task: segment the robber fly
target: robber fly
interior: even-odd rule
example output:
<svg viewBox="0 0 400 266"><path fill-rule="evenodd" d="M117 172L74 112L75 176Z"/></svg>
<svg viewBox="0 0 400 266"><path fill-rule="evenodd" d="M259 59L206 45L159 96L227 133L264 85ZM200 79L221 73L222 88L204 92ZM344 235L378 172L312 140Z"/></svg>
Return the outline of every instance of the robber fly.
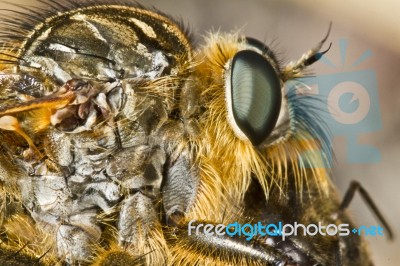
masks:
<svg viewBox="0 0 400 266"><path fill-rule="evenodd" d="M1 17L0 90L0 228L0 265L230 265L372 265L364 241L358 235L340 236L306 236L301 234L283 239L278 236L258 236L248 241L244 236L212 235L201 232L189 234L187 225L206 223L213 225L237 222L294 223L352 224L345 210L356 190L369 199L364 190L355 182L341 204L330 180L327 153L329 146L327 132L309 98L286 90L286 84L304 76L307 67L317 61L326 51L320 51L328 36L296 61L284 65L264 42L235 33L211 33L206 37L203 45L195 47L187 30L179 23L158 11L129 3L65 1L61 4L54 0L43 0L46 6L40 8L24 7L24 11L10 11ZM305 153L309 150L323 150L319 153Z"/></svg>

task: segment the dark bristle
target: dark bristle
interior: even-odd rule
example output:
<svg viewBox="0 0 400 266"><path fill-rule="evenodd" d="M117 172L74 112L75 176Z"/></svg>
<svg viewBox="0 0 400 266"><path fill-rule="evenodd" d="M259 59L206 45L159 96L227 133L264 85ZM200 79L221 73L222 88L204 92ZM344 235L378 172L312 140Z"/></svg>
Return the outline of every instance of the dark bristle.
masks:
<svg viewBox="0 0 400 266"><path fill-rule="evenodd" d="M7 57L15 58L19 60L23 58L18 57L14 55L9 54L1 52L0 51L0 55L9 56Z"/></svg>
<svg viewBox="0 0 400 266"><path fill-rule="evenodd" d="M51 248L47 250L47 251L35 260L39 263L41 259L45 257L51 250Z"/></svg>
<svg viewBox="0 0 400 266"><path fill-rule="evenodd" d="M40 17L44 19L46 18L44 17L43 16L43 11L45 11L44 9L36 7L35 8L27 6L27 5L13 3L5 1L4 3L6 3L13 6L18 7L24 10L29 12L30 13L34 14L35 16Z"/></svg>
<svg viewBox="0 0 400 266"><path fill-rule="evenodd" d="M152 250L148 252L141 255L134 259L135 262L143 262L145 257L150 254L154 252L156 250Z"/></svg>
<svg viewBox="0 0 400 266"><path fill-rule="evenodd" d="M13 29L12 33L13 32L15 34L22 34L22 36L25 32L23 30L17 29ZM0 35L5 35L9 33L9 31L4 30L0 30Z"/></svg>
<svg viewBox="0 0 400 266"><path fill-rule="evenodd" d="M8 34L0 34L0 38L10 40L18 40L22 41L26 39L26 38L27 37L23 36Z"/></svg>
<svg viewBox="0 0 400 266"><path fill-rule="evenodd" d="M7 26L5 28L9 29L22 31L26 32L31 29L23 26L25 25L16 24L15 21L14 21L3 19L2 21L3 27L6 23Z"/></svg>
<svg viewBox="0 0 400 266"><path fill-rule="evenodd" d="M2 65L7 64L17 64L18 62L19 61L15 61L4 59L0 59L1 64L4 64Z"/></svg>
<svg viewBox="0 0 400 266"><path fill-rule="evenodd" d="M24 20L29 21L34 23L38 22L38 18L34 16L31 14L20 11L15 10L11 9L0 9L0 11L4 11L16 14L12 17L17 18L23 18Z"/></svg>
<svg viewBox="0 0 400 266"><path fill-rule="evenodd" d="M48 8L52 8L55 12L64 11L66 11L70 8L66 5L64 5L59 3L55 1L49 0L38 0L38 2L42 3L48 7Z"/></svg>
<svg viewBox="0 0 400 266"><path fill-rule="evenodd" d="M27 243L23 245L19 250L12 254L7 257L10 258L16 256L22 251L30 244L28 243Z"/></svg>

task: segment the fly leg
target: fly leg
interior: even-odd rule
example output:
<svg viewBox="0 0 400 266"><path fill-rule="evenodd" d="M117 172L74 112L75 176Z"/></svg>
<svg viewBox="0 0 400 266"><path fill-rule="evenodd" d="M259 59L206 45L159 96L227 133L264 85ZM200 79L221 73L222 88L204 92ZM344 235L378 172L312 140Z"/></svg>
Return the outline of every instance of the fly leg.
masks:
<svg viewBox="0 0 400 266"><path fill-rule="evenodd" d="M160 189L163 176L163 169L165 162L165 153L158 147L152 147L145 145L141 145L130 149L124 150L115 155L113 159L109 161L107 173L120 184L121 190L123 197L118 209L119 217L116 225L117 235L116 243L112 244L109 249L103 256L105 261L109 259L112 253L117 254L118 260L128 256L130 261L138 260L147 265L165 265L167 260L168 254L166 245L161 228L158 206L160 201Z"/></svg>
<svg viewBox="0 0 400 266"><path fill-rule="evenodd" d="M301 266L297 262L280 250L275 247L266 244L264 240L254 238L248 241L245 236L230 236L226 234L207 233L203 230L194 231L187 228L201 226L199 222L194 223L190 222L188 223L182 223L175 227L170 227L170 231L168 235L168 239L172 255L171 264L188 265L257 265L280 266ZM202 225L204 230L204 225L209 226L219 226L210 222L204 222Z"/></svg>
<svg viewBox="0 0 400 266"><path fill-rule="evenodd" d="M362 244L362 239L357 232L352 223L346 215L345 213L357 191L361 197L381 224L386 232L389 239L393 239L393 233L389 225L383 216L367 191L362 186L358 181L352 181L344 196L344 197L340 205L338 205L338 212L333 217L339 222L343 224L350 224L350 231L349 235L341 236L338 237L338 242L336 246L336 250L334 251L335 257L335 265L339 266L344 265L373 265L367 256L368 252Z"/></svg>
<svg viewBox="0 0 400 266"><path fill-rule="evenodd" d="M385 229L390 240L392 240L394 237L393 233L388 223L385 219L372 199L368 192L364 189L360 183L356 181L352 181L350 185L350 186L346 192L342 202L339 208L339 211L342 212L346 210L350 204L356 192L360 192L360 195L372 212L376 217L378 221L382 224L384 229Z"/></svg>
<svg viewBox="0 0 400 266"><path fill-rule="evenodd" d="M179 224L180 220L185 216L185 214L193 204L196 194L199 181L197 171L191 162L188 151L183 151L177 159L173 162L168 162L166 173L166 177L163 183L162 189L163 201L163 207L164 207L166 223L170 225L174 225Z"/></svg>

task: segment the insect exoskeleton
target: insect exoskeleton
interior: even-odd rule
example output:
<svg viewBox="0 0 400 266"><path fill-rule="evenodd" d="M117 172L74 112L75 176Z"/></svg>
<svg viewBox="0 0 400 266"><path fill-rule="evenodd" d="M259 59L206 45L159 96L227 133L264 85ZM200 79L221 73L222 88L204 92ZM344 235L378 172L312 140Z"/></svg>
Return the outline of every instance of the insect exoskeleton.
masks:
<svg viewBox="0 0 400 266"><path fill-rule="evenodd" d="M115 253L117 249L128 250L126 256L162 263L166 261L167 249L158 215L161 196L160 191L166 165L171 164L171 170L178 159L170 157L177 149L183 138L179 117L179 95L192 66L192 52L189 40L179 25L167 17L142 8L112 5L100 5L80 7L78 3L68 3L62 11L59 4L49 2L48 9L55 15L41 15L34 9L28 10L34 14L13 22L14 27L20 27L21 35L17 38L11 34L3 38L1 102L0 121L3 155L3 203L10 201L24 209L7 214L3 226L10 241L4 242L8 250L15 250L51 265L58 261L65 261L71 264L92 261L95 256L105 257L101 251ZM25 234L19 225L24 223L31 232ZM30 29L26 29L25 24L36 24Z"/></svg>
<svg viewBox="0 0 400 266"><path fill-rule="evenodd" d="M320 52L326 38L299 59L284 66L270 48L261 41L235 34L210 33L201 47L193 47L190 36L182 25L157 11L141 7L106 3L86 4L71 1L61 4L48 0L46 11L28 7L26 13L15 12L18 19L2 18L4 31L0 61L0 133L1 227L4 233L0 235L2 252L7 254L0 262L8 263L53 265L57 263L107 265L330 265L337 263L345 265L366 265L370 262L361 238L355 237L297 235L284 239L274 236L255 236L248 240L244 235L207 234L198 230L192 235L191 227L207 223L211 226L232 223L350 223L348 217L341 211L329 178L328 136L309 97L288 89L288 83L302 85L295 80L303 76L305 68L318 60L326 51Z"/></svg>

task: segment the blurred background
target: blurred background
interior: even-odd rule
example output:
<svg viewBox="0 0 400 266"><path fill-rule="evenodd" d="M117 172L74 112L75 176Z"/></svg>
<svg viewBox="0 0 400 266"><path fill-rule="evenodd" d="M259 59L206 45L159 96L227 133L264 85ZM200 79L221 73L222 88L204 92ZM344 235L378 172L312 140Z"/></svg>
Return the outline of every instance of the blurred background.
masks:
<svg viewBox="0 0 400 266"><path fill-rule="evenodd" d="M279 57L286 63L297 59L324 37L331 21L333 25L325 48L332 42L332 47L324 59L312 66L311 71L317 75L315 86L310 84L314 92L333 100L330 104L342 118L331 118L328 122L332 127L335 155L334 181L343 195L352 180L358 180L371 195L392 227L397 238L392 242L381 236L368 236L371 252L376 265L399 265L400 257L400 170L396 167L400 166L400 106L400 2L396 0L373 1L369 0L326 1L300 0L296 1L260 0L245 1L237 0L154 0L138 2L146 6L152 6L185 22L191 30L197 43L202 44L202 36L211 30L230 31L240 29L246 35L264 41L277 51ZM358 224L369 226L379 224L357 193L350 207L353 216ZM13 0L18 4L41 5L34 1ZM0 2L0 7L9 8L8 4Z"/></svg>

